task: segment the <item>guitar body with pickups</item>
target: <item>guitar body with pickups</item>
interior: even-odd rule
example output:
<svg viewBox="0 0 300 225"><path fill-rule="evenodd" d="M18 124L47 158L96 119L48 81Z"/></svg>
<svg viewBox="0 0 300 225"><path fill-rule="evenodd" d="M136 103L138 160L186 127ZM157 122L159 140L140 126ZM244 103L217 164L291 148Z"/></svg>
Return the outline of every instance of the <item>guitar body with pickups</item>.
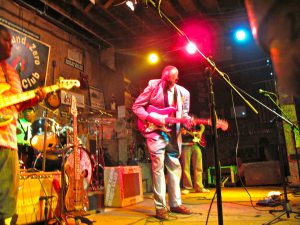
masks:
<svg viewBox="0 0 300 225"><path fill-rule="evenodd" d="M161 109L154 107L156 106L149 105L147 109L147 111L150 115L152 117L158 119L164 119L166 122L166 124L170 124L179 123L184 124L188 122L188 118L180 118L170 117L170 115L176 112L176 108L172 107L169 107ZM158 126L152 123L138 119L138 129L144 134L150 133L155 131L160 130L167 133L171 131L172 130L165 125L159 126ZM228 122L224 120L219 120L218 118L216 125L216 127L221 129L225 132L228 128ZM194 119L194 123L197 124L201 124L209 126L213 125L212 124L211 119Z"/></svg>

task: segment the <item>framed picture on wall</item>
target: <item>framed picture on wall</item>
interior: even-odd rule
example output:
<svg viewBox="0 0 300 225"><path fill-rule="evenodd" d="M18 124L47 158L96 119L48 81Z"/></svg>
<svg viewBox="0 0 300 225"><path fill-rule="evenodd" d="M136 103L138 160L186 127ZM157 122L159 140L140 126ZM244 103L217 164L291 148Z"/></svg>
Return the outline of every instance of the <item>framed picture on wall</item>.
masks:
<svg viewBox="0 0 300 225"><path fill-rule="evenodd" d="M103 91L97 88L91 86L89 87L90 97L91 107L97 109L105 109L105 107Z"/></svg>

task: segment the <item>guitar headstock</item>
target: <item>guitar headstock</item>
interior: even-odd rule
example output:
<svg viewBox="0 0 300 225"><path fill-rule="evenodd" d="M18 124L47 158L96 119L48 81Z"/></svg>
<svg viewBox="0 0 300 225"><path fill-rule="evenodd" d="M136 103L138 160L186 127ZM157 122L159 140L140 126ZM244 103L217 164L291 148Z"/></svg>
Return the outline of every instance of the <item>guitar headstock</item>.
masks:
<svg viewBox="0 0 300 225"><path fill-rule="evenodd" d="M75 86L76 87L80 87L80 83L79 80L67 79L62 79L60 80L58 86L59 84L60 88L69 90Z"/></svg>
<svg viewBox="0 0 300 225"><path fill-rule="evenodd" d="M227 121L226 120L218 119L216 125L216 126L219 130L220 127L223 131L226 131L227 130L229 126Z"/></svg>

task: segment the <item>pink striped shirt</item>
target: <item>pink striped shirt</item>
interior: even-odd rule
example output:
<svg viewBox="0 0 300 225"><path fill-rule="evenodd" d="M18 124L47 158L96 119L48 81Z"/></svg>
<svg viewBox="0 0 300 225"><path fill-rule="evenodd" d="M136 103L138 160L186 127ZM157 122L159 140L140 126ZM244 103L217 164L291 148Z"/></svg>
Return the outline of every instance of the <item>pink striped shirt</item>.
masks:
<svg viewBox="0 0 300 225"><path fill-rule="evenodd" d="M17 138L16 131L18 115L18 111L16 107L15 106L11 106L6 108L0 109L0 114L3 115L12 115L13 117L13 121L7 125L3 126L0 126L0 146L17 150ZM5 100L5 96L16 94L22 92L22 88L19 75L18 74L13 67L8 64L5 62L1 62L0 65L0 86L4 83L8 83L11 87L7 92L1 93L0 100L1 101ZM1 92L2 91L0 87L0 91Z"/></svg>

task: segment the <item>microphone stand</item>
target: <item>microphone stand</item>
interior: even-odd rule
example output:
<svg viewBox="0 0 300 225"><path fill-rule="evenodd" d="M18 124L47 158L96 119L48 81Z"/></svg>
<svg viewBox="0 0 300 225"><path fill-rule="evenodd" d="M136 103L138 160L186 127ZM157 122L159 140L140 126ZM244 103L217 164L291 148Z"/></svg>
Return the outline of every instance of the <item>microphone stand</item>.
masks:
<svg viewBox="0 0 300 225"><path fill-rule="evenodd" d="M220 182L221 173L218 165L219 161L218 156L218 138L216 130L216 120L215 105L213 91L212 85L213 87L212 81L209 81L211 102L211 108L212 126L214 142L214 152L215 160L216 184L217 200L218 208L218 223L219 225L223 225L222 202ZM258 114L258 112L244 97L235 87L225 75L222 71L217 68L215 64L210 58L205 56L197 47L196 50L206 61L211 68L213 72L217 72L230 87L234 90L251 109L254 113ZM188 43L193 43L189 40L188 36L173 23L164 12L161 11L160 6L160 0L158 4L152 0L146 0L145 2L147 6L149 4L148 3L157 10L161 18L163 18L169 22L175 29L178 33L186 39Z"/></svg>
<svg viewBox="0 0 300 225"><path fill-rule="evenodd" d="M300 178L300 169L299 160L299 156L296 145L295 132L295 130L298 130L299 132L299 127L292 122L285 113L282 109L278 103L278 99L277 95L271 92L269 93L268 94L267 92L263 94L271 100L271 101L285 118L288 125L289 125L292 132L292 139L293 145L295 148L295 153L297 165L298 173L298 178ZM270 94L274 95L276 98L276 102L270 95Z"/></svg>
<svg viewBox="0 0 300 225"><path fill-rule="evenodd" d="M47 153L46 154L47 150L46 149L47 145L46 147L47 139L47 131L48 127L47 116L47 112L48 114L47 109L44 114L44 135L43 150L43 156L42 167L42 171L44 171L45 173L46 169L46 155Z"/></svg>
<svg viewBox="0 0 300 225"><path fill-rule="evenodd" d="M286 122L291 125L292 124L294 124L290 121L285 117L284 117L274 110L273 110L243 90L237 87L236 88L238 89L246 95L271 112L276 116L278 131L278 149L279 153L280 165L281 176L284 194L283 210L271 210L268 212L280 212L284 211L283 213L277 216L271 220L265 223L262 224L264 225L268 225L272 224L281 217L286 214L288 219L289 217L290 219L290 213L294 213L299 215L299 212L293 212L290 206L287 194L287 177L290 173L289 168L286 161L287 157L287 153L288 152L284 151L283 144L282 124L279 124L278 118L282 119L281 120ZM264 93L275 104L280 111L283 111L281 110L279 105L275 102L273 98L271 98L269 94ZM294 125L292 126L296 127L293 129L298 129L299 131L299 128Z"/></svg>
<svg viewBox="0 0 300 225"><path fill-rule="evenodd" d="M218 137L216 125L216 107L214 95L213 86L212 76L214 72L210 68L206 67L209 68L204 71L208 72L207 74L208 85L209 97L210 109L210 113L212 124L212 128L211 130L212 134L214 158L215 167L216 181L217 204L218 214L218 225L223 224L223 214L222 205L221 184L221 174L219 161L218 152Z"/></svg>

